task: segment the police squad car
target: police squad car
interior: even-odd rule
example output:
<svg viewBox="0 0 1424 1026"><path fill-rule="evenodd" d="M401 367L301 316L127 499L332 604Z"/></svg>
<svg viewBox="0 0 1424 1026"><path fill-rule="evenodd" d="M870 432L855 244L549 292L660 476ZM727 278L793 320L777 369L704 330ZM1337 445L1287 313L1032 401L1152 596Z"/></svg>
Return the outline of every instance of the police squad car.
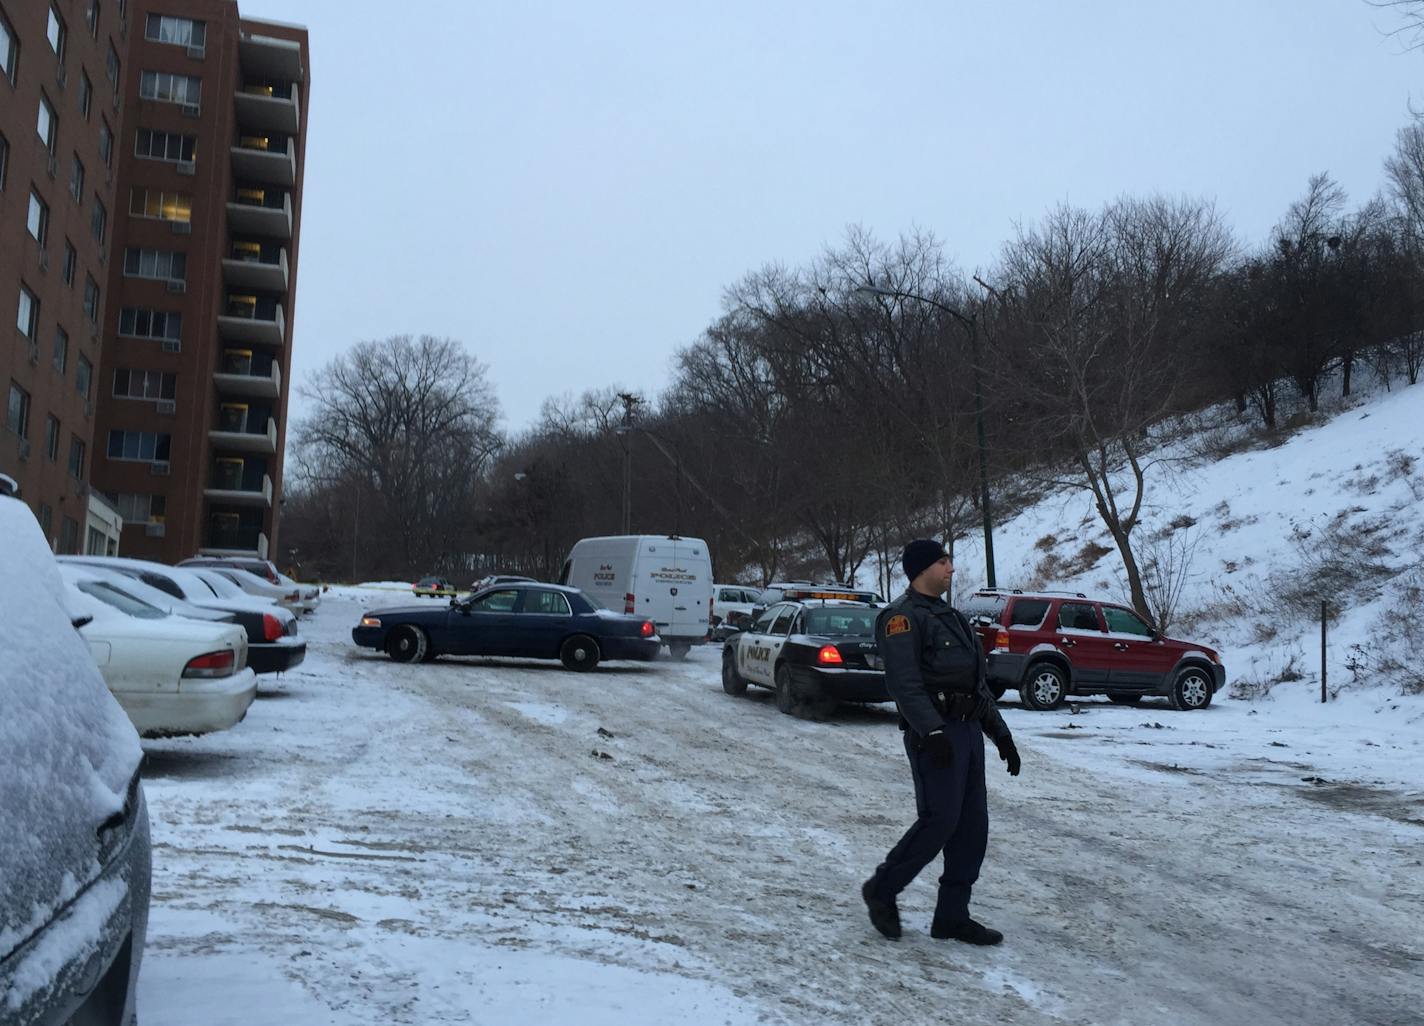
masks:
<svg viewBox="0 0 1424 1026"><path fill-rule="evenodd" d="M747 630L731 637L723 648L722 683L728 695L742 695L750 684L774 690L777 708L782 712L803 717L829 714L837 702L878 703L890 701L874 636L877 606L859 600L860 595L850 591L786 588L780 601L763 610Z"/></svg>

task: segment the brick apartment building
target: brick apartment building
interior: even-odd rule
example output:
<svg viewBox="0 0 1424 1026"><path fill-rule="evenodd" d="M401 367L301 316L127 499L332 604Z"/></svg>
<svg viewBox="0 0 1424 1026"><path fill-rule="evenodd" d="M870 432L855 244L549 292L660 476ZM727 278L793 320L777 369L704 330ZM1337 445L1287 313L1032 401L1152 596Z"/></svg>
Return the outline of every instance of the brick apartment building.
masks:
<svg viewBox="0 0 1424 1026"><path fill-rule="evenodd" d="M46 58L49 80L62 57L70 77L112 71L122 94L103 111L109 141L93 139L98 181L89 187L103 214L86 205L64 223L66 239L87 241L73 287L40 276L37 240L23 236L28 210L15 201L9 181L0 200L0 233L27 241L16 261L7 242L0 263L0 306L13 275L39 298L38 344L49 329L62 324L88 371L71 369L61 385L29 351L30 335L18 334L11 379L24 390L29 409L30 459L19 461L19 432L9 431L0 447L0 469L16 477L40 520L60 518L47 532L60 552L105 544L66 526L66 505L89 501L122 518L121 552L170 562L198 552L276 552L306 131L302 110L310 66L305 29L242 18L234 0L86 0L24 1L24 27L10 19L18 0L0 0L0 11L19 39L18 81L37 95L51 86L32 64ZM43 417L74 418L75 457L61 444L60 473L35 457L37 424ZM73 42L77 23L92 46L44 50L44 28L58 18ZM13 151L20 135L27 156L39 139L29 118L6 117L0 123ZM60 119L58 146L65 146L66 126ZM90 9L99 31L87 36ZM43 153L28 162L49 169ZM54 317L43 301L54 292ZM70 322L84 326L78 343Z"/></svg>

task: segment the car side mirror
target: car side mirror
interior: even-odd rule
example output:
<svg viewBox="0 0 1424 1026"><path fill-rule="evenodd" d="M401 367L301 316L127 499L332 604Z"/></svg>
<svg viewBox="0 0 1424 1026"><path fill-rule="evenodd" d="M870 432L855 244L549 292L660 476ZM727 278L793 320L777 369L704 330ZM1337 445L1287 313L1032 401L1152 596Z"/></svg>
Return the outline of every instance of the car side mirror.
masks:
<svg viewBox="0 0 1424 1026"><path fill-rule="evenodd" d="M76 631L85 626L94 620L92 615L84 615L70 619L72 626Z"/></svg>

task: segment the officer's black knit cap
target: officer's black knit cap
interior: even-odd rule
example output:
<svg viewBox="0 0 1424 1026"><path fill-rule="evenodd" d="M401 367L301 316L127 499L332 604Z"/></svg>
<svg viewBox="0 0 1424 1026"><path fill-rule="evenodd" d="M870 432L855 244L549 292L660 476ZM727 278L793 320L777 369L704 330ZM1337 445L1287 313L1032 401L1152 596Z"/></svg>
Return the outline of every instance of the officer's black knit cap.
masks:
<svg viewBox="0 0 1424 1026"><path fill-rule="evenodd" d="M926 569L948 554L938 540L920 539L909 542L905 547L902 556L902 565L907 578L912 582Z"/></svg>

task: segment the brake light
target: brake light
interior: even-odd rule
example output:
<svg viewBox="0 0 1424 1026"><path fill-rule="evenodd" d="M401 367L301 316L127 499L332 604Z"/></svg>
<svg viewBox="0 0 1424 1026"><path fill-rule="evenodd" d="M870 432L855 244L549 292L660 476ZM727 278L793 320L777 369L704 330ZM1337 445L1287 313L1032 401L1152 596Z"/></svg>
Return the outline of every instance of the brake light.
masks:
<svg viewBox="0 0 1424 1026"><path fill-rule="evenodd" d="M624 614L634 614L636 607L636 602L634 593L625 593L624 600L625 605L624 610Z"/></svg>
<svg viewBox="0 0 1424 1026"><path fill-rule="evenodd" d="M300 594L297 592L291 592L283 597L283 601L288 602L296 602L300 600Z"/></svg>
<svg viewBox="0 0 1424 1026"><path fill-rule="evenodd" d="M234 652L229 649L205 654L188 661L181 675L186 678L213 678L227 676L234 672L236 661Z"/></svg>
<svg viewBox="0 0 1424 1026"><path fill-rule="evenodd" d="M1008 649L1010 640L1009 632L1005 629L1001 629L996 632L994 642L995 648L1002 649Z"/></svg>
<svg viewBox="0 0 1424 1026"><path fill-rule="evenodd" d="M280 621L274 615L263 613L263 627L264 639L267 641L274 641L282 637L284 633L284 628Z"/></svg>
<svg viewBox="0 0 1424 1026"><path fill-rule="evenodd" d="M650 621L644 621L641 626L640 631L641 637L646 638L651 638L655 633L655 629L654 624Z"/></svg>
<svg viewBox="0 0 1424 1026"><path fill-rule="evenodd" d="M843 665L843 658L837 647L833 645L825 645L819 651L817 657L818 663L822 665Z"/></svg>

